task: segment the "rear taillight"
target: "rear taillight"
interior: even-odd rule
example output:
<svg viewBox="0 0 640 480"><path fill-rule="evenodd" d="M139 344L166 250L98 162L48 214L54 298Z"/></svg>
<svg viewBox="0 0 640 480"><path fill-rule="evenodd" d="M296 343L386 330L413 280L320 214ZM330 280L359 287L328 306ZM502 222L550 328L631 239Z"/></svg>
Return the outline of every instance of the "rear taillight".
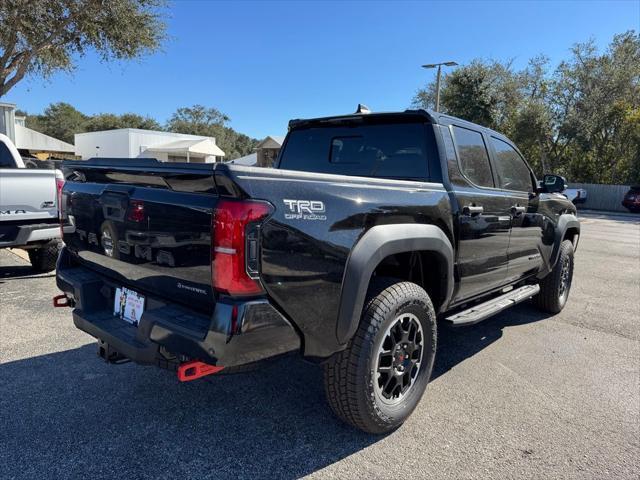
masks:
<svg viewBox="0 0 640 480"><path fill-rule="evenodd" d="M140 222L144 221L145 217L145 209L144 202L135 200L130 201L127 219L134 222Z"/></svg>
<svg viewBox="0 0 640 480"><path fill-rule="evenodd" d="M65 181L61 176L56 176L56 197L57 203L58 217L60 225L60 233L62 238L64 234L63 229L64 221L66 217L66 213L64 209L63 200L63 189Z"/></svg>
<svg viewBox="0 0 640 480"><path fill-rule="evenodd" d="M259 230L261 222L265 220L273 211L272 205L266 202L249 200L250 201L220 200L212 217L212 284L217 291L230 295L252 295L259 294L264 291L258 279Z"/></svg>

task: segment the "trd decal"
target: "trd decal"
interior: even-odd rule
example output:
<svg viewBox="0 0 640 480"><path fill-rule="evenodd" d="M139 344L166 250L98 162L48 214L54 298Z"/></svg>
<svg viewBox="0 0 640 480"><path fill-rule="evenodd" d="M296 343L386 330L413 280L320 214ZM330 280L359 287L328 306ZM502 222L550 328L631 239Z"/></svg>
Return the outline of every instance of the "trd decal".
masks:
<svg viewBox="0 0 640 480"><path fill-rule="evenodd" d="M323 202L318 200L305 200L283 199L283 201L288 210L284 215L286 219L290 219L294 220L298 219L305 220L326 220L325 210L325 206Z"/></svg>

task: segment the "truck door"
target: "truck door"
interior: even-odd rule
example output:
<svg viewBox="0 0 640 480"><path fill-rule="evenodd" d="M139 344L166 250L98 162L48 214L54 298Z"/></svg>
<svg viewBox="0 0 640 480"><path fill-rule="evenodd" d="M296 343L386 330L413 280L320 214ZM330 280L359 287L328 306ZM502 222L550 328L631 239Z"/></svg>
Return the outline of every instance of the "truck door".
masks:
<svg viewBox="0 0 640 480"><path fill-rule="evenodd" d="M458 204L457 223L458 228L457 271L458 284L453 299L453 303L459 303L494 288L498 288L505 283L508 263L507 255L511 221L510 211L511 199L496 187L487 147L487 138L479 131L465 125L452 124L442 129L445 140L453 134L455 148L448 155L449 178L452 184L454 200Z"/></svg>
<svg viewBox="0 0 640 480"><path fill-rule="evenodd" d="M496 179L499 187L510 200L510 212L512 220L508 254L508 263L507 282L513 282L532 273L536 273L542 266L543 261L539 247L542 243L542 238L544 223L544 217L538 211L537 197L534 196L534 177L529 167L516 149L504 139L491 135L490 142Z"/></svg>

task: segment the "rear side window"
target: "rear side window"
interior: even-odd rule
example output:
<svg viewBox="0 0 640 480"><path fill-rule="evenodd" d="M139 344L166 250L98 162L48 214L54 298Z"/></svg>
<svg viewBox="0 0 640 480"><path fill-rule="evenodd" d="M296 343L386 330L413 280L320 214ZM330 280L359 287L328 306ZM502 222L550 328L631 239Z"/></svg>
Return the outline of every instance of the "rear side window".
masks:
<svg viewBox="0 0 640 480"><path fill-rule="evenodd" d="M14 160L12 155L8 148L4 143L0 142L0 168L11 168L15 167Z"/></svg>
<svg viewBox="0 0 640 480"><path fill-rule="evenodd" d="M427 143L425 126L421 123L400 123L392 124L313 127L291 131L281 154L279 168L324 173L397 179L424 179L428 178Z"/></svg>
<svg viewBox="0 0 640 480"><path fill-rule="evenodd" d="M482 136L479 132L456 126L453 129L459 158L460 168L464 175L474 184L483 187L494 187L494 183L491 170L487 149Z"/></svg>
<svg viewBox="0 0 640 480"><path fill-rule="evenodd" d="M532 192L532 181L530 172L523 159L513 147L507 143L492 136L491 141L496 154L495 168L500 188L510 190L528 192Z"/></svg>

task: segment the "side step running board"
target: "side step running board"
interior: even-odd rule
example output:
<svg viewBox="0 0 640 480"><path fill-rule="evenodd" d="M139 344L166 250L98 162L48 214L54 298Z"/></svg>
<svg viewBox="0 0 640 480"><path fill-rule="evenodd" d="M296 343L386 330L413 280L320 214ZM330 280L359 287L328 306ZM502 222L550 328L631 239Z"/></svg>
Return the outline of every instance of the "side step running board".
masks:
<svg viewBox="0 0 640 480"><path fill-rule="evenodd" d="M541 290L538 284L534 285L526 285L483 303L477 305L448 317L445 320L456 326L462 326L475 324L508 308L530 298L535 295Z"/></svg>

